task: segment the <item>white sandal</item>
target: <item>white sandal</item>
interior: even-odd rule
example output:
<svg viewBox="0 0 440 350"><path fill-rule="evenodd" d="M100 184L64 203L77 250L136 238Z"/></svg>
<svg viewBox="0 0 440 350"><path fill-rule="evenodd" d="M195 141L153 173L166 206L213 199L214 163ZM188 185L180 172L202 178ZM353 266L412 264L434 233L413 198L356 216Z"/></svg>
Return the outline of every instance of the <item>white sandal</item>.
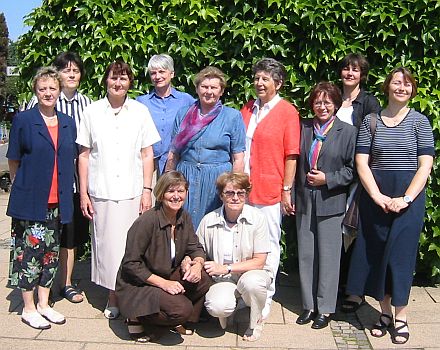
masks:
<svg viewBox="0 0 440 350"><path fill-rule="evenodd" d="M242 339L245 341L253 342L259 340L261 336L263 328L263 323L257 323L257 324L254 329L252 329L248 328L245 332Z"/></svg>
<svg viewBox="0 0 440 350"><path fill-rule="evenodd" d="M108 319L112 320L113 319L117 319L120 314L119 308L115 306L108 306L108 302L107 304L104 311L104 316Z"/></svg>
<svg viewBox="0 0 440 350"><path fill-rule="evenodd" d="M60 325L65 323L66 321L65 316L51 308L52 307L42 308L37 303L37 309L38 313L50 322L56 324Z"/></svg>
<svg viewBox="0 0 440 350"><path fill-rule="evenodd" d="M28 325L33 328L41 330L43 330L51 328L51 326L48 321L41 316L39 312L35 311L31 312L25 312L23 309L21 318L22 322Z"/></svg>

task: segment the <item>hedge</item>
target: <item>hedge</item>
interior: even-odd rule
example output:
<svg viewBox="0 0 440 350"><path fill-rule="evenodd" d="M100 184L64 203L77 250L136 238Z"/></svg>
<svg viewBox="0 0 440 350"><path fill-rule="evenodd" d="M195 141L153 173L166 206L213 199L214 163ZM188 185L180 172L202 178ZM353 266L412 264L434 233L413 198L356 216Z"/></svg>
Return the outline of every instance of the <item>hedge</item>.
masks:
<svg viewBox="0 0 440 350"><path fill-rule="evenodd" d="M107 65L116 58L122 58L133 66L137 80L132 95L138 95L150 88L146 70L147 61L153 54L167 52L175 58L176 64L175 86L194 94L191 77L206 65L214 65L222 69L229 77L229 86L224 96L226 104L239 108L253 93L251 65L261 57L274 57L286 65L289 77L282 94L298 107L302 116L309 116L305 101L312 86L319 80L339 81L336 71L337 62L349 52L361 52L368 58L371 66L368 87L384 103L380 87L387 73L398 65L408 66L415 74L419 83L419 94L412 100L412 106L428 116L432 124L436 141L436 151L439 147L440 110L437 106L440 98L440 21L440 2L436 0L372 0L368 1L352 0L331 1L327 0L228 0L46 0L41 7L34 10L26 19L32 30L20 38L19 49L23 58L20 66L22 75L21 99L30 97L30 80L37 67L50 63L56 54L64 50L77 51L84 60L87 72L82 88L90 97L97 98L104 93L100 80ZM438 160L436 160L427 192L426 225L421 237L418 270L435 280L440 280L440 248L439 177Z"/></svg>

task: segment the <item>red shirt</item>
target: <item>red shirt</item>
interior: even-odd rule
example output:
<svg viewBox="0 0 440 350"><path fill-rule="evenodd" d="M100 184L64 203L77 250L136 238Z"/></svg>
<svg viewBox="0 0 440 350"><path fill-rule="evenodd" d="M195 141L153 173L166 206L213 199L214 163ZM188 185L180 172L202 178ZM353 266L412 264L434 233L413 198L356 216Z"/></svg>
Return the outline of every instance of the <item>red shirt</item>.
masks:
<svg viewBox="0 0 440 350"><path fill-rule="evenodd" d="M54 166L51 186L49 194L48 203L49 204L54 204L58 203L58 173L57 158L55 154L55 161ZM57 149L58 145L58 124L57 124L53 126L47 126L48 128L49 133L52 139L55 149Z"/></svg>
<svg viewBox="0 0 440 350"><path fill-rule="evenodd" d="M300 151L300 131L299 114L296 108L291 104L285 100L280 100L257 126L253 135L250 152L250 180L252 184L252 190L249 197L250 204L267 205L272 205L281 201L281 196L283 184L285 165L285 158L290 155L299 155ZM254 100L250 100L241 110L246 128L248 127L253 110Z"/></svg>

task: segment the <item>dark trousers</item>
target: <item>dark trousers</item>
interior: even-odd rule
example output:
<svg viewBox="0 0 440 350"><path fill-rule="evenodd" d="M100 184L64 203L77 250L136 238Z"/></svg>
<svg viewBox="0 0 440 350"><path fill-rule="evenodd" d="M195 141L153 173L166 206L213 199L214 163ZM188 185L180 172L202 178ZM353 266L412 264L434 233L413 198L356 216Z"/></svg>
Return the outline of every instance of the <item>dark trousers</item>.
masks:
<svg viewBox="0 0 440 350"><path fill-rule="evenodd" d="M141 322L147 326L173 327L184 324L187 322L198 322L204 301L204 297L212 283L212 280L206 272L202 270L201 280L197 283L191 283L181 279L182 276L179 268L171 275L170 279L181 283L185 290L185 294L172 295L160 289L159 301L160 305L160 312L142 317L140 318Z"/></svg>

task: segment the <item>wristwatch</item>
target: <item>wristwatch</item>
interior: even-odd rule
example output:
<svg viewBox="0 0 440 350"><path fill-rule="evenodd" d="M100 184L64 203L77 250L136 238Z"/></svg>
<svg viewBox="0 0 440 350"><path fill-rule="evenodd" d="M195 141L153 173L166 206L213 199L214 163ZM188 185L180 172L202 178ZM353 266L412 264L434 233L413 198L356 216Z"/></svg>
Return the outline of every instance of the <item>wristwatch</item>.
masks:
<svg viewBox="0 0 440 350"><path fill-rule="evenodd" d="M232 268L231 264L228 264L227 267L228 274L230 274L232 272Z"/></svg>
<svg viewBox="0 0 440 350"><path fill-rule="evenodd" d="M404 195L403 197L403 201L409 205L410 204L414 201L413 200L409 195Z"/></svg>
<svg viewBox="0 0 440 350"><path fill-rule="evenodd" d="M283 185L283 191L290 191L292 187L290 186L285 185L284 187Z"/></svg>

